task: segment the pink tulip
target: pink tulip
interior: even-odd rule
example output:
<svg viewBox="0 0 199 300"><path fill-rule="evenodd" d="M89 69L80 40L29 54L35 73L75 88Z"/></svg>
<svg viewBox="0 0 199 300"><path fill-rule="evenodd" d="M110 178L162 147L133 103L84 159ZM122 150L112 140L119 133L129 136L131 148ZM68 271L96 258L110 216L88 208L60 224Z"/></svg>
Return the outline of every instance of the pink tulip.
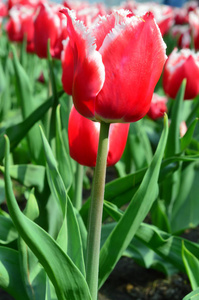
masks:
<svg viewBox="0 0 199 300"><path fill-rule="evenodd" d="M74 106L73 106L69 116L68 133L70 154L72 158L82 165L93 167L96 165L97 154L99 138L100 124L101 123L92 121L84 117L77 112ZM107 161L107 166L115 165L120 159L123 153L126 144L128 133L129 128L129 124L123 124L115 123L110 125L109 136L109 145Z"/></svg>
<svg viewBox="0 0 199 300"><path fill-rule="evenodd" d="M153 14L147 13L141 17L129 17L129 11L120 10L113 13L102 18L100 22L94 26L89 28L85 27L84 24L76 20L74 14L66 9L61 10L67 17L67 27L69 38L65 43L65 52L62 56L62 63L63 71L62 80L64 89L68 94L72 94L74 104L79 113L88 118L111 123L126 122L133 122L139 120L146 114L149 109L154 89L157 82L161 74L166 57L165 50L165 45L162 39L161 33L154 20Z"/></svg>
<svg viewBox="0 0 199 300"><path fill-rule="evenodd" d="M159 96L158 94L154 93L152 99L151 105L149 110L147 114L151 119L155 120L163 117L165 112L167 112L167 108L166 104L168 100L167 97L163 96Z"/></svg>
<svg viewBox="0 0 199 300"><path fill-rule="evenodd" d="M183 78L187 80L184 99L193 99L198 95L199 91L199 52L195 53L195 52L189 49L183 49L178 52L176 47L169 57L165 65L163 76L163 87L166 94L172 98L175 98L183 80Z"/></svg>

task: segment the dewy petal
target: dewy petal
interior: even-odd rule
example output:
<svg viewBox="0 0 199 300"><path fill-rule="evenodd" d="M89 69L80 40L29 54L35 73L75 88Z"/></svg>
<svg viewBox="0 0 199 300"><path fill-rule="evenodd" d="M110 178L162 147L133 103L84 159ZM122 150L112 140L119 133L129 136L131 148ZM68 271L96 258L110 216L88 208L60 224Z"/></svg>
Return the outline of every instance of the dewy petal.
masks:
<svg viewBox="0 0 199 300"><path fill-rule="evenodd" d="M95 40L91 33L87 29L82 23L74 18L74 14L67 9L63 9L62 11L67 17L67 27L68 33L70 40L71 46L73 47L74 63L74 72L72 92L73 100L75 106L79 113L88 118L94 118L94 103L96 96L99 92L104 84L105 76L105 71L101 55L96 49Z"/></svg>
<svg viewBox="0 0 199 300"><path fill-rule="evenodd" d="M165 50L166 47L164 43L159 29L151 13L147 13L142 17L136 17L126 18L125 22L118 25L107 35L99 51L102 54L103 62L105 66L106 79L103 88L97 96L95 106L96 114L96 118L110 122L133 122L138 120L144 116L148 111L155 86L161 74L166 57Z"/></svg>

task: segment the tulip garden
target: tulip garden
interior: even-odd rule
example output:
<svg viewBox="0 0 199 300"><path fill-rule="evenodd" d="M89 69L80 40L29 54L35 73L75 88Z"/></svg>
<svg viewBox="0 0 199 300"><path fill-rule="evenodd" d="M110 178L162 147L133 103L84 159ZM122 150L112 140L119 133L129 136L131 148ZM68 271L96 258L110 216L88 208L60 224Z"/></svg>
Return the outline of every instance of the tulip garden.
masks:
<svg viewBox="0 0 199 300"><path fill-rule="evenodd" d="M110 6L100 3L91 4L83 1L66 1L60 4L50 3L45 0L0 0L0 299L31 300L98 300L154 299L199 300L199 128L198 124L199 110L199 5L197 1L189 1L181 8L152 3L123 2L117 6ZM171 283L174 278L182 278L180 287L171 291L168 286L159 294L138 294L139 284L132 280L136 275L140 279L151 272ZM118 290L115 282L115 295L110 294L110 279L113 273L120 277L118 265L123 261L132 266L126 283ZM121 271L127 274L127 266ZM153 290L157 284L152 282ZM143 272L137 272L138 266Z"/></svg>

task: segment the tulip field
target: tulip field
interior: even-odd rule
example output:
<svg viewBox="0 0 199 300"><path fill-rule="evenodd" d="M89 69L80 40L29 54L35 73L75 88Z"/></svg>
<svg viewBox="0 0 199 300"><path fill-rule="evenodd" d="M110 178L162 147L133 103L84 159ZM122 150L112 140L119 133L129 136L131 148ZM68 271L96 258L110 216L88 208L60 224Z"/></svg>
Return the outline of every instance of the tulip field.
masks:
<svg viewBox="0 0 199 300"><path fill-rule="evenodd" d="M199 123L199 1L188 1L180 8L150 2L138 3L130 0L115 6L109 6L102 3L91 4L87 2L67 0L59 4L42 0L0 0L0 299L29 300L163 300L199 300ZM152 293L147 279L145 292L138 295L139 285L133 278L146 278L144 274L155 274L169 283L161 292L155 293L156 282L151 278ZM122 284L119 264L125 261L132 267L126 282ZM114 295L109 291L113 272L119 279L119 283L115 282ZM181 286L170 288L175 278L181 278ZM126 267L121 271L127 275ZM138 271L141 267L142 275Z"/></svg>

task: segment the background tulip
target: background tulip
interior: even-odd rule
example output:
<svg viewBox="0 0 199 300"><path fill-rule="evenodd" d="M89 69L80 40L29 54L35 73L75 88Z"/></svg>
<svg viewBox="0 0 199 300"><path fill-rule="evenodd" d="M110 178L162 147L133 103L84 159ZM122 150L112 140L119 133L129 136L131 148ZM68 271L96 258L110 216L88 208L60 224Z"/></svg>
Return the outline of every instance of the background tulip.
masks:
<svg viewBox="0 0 199 300"><path fill-rule="evenodd" d="M33 20L35 13L35 9L30 6L26 5L18 5L12 7L9 12L10 19L6 25L6 29L8 36L11 41L18 42L22 42L25 37L27 40L27 49L30 53L34 51L34 44L33 40L34 36L34 25Z"/></svg>
<svg viewBox="0 0 199 300"><path fill-rule="evenodd" d="M67 16L67 26L68 34L70 39L68 43L72 49L72 53L74 64L71 90L74 104L79 113L88 118L108 122L133 122L142 118L148 111L155 86L161 74L166 57L165 52L165 46L159 29L157 26L152 13L146 13L143 17L128 16L129 12L124 10L114 11L112 14L102 18L100 22L91 28L87 28L81 23L75 19L74 14L70 11L66 9L61 11ZM69 88L66 84L64 77L69 67L63 71L62 81L65 91L68 92ZM62 63L63 69L65 68L64 61Z"/></svg>
<svg viewBox="0 0 199 300"><path fill-rule="evenodd" d="M55 4L51 6L47 4L41 4L39 12L35 20L34 26L35 32L34 36L35 50L36 54L41 58L47 58L47 46L49 38L50 40L50 52L53 58L60 58L61 52L63 48L62 40L66 39L67 34L66 29L66 21L62 14L59 12L60 6Z"/></svg>
<svg viewBox="0 0 199 300"><path fill-rule="evenodd" d="M167 112L167 108L166 104L168 99L164 96L159 96L158 94L154 93L152 99L151 105L149 110L147 114L151 119L155 120L164 116L164 113Z"/></svg>
<svg viewBox="0 0 199 300"><path fill-rule="evenodd" d="M176 48L175 48L169 57L165 65L163 76L163 87L166 94L172 98L175 98L182 82L185 77L187 81L186 86L184 99L193 99L198 95L199 91L199 52L195 53L195 52L189 49L183 49L178 52Z"/></svg>
<svg viewBox="0 0 199 300"><path fill-rule="evenodd" d="M70 113L68 129L69 145L70 153L71 157L79 163L86 166L94 167L96 164L98 145L99 139L100 123L92 121L80 115L73 105L73 107ZM129 128L129 124L123 124L115 123L110 125L109 136L109 145L107 162L107 166L113 165L119 161L123 153L126 144L128 133Z"/></svg>

